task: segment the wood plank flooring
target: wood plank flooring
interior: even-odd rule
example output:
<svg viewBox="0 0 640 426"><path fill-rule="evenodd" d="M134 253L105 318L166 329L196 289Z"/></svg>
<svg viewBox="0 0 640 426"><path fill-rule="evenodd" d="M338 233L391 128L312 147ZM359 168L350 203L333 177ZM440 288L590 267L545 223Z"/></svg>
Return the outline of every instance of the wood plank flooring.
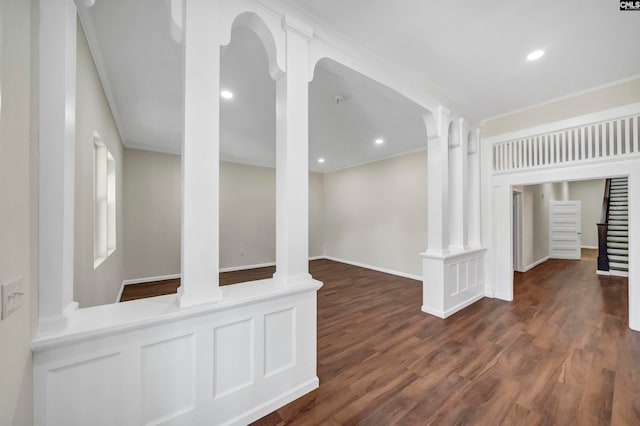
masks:
<svg viewBox="0 0 640 426"><path fill-rule="evenodd" d="M415 281L325 260L311 262L311 275L325 283L318 295L318 370L320 388L259 420L254 425L353 425L427 425L501 425L640 425L640 333L628 330L626 278L598 277L595 273L595 251L585 251L582 261L551 260L525 274L516 274L514 302L484 299L446 320L437 319L420 312L422 285Z"/></svg>
<svg viewBox="0 0 640 426"><path fill-rule="evenodd" d="M584 250L582 261L551 260L524 274L515 274L514 303L485 298L444 321L420 312L423 286L416 281L326 260L310 262L311 275L325 284L318 294L318 370L320 388L257 421L254 425L354 425L454 425L640 425L640 333L628 330L627 279L595 275L595 251ZM221 284L271 277L273 268L221 274Z"/></svg>
<svg viewBox="0 0 640 426"><path fill-rule="evenodd" d="M123 290L120 300L121 302L175 293L180 285L180 279L164 280L130 285L126 285ZM227 272L219 274L219 282L221 286L234 284L249 281L264 279L272 277L275 270L275 266L239 271Z"/></svg>

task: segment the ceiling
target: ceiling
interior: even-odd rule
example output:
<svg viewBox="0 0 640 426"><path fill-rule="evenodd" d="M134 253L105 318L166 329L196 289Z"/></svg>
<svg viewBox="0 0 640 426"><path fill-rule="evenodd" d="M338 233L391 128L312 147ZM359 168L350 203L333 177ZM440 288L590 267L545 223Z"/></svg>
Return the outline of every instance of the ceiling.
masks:
<svg viewBox="0 0 640 426"><path fill-rule="evenodd" d="M330 30L373 55L424 77L424 87L466 117L475 122L640 73L640 58L632 42L640 39L640 14L617 11L617 2L597 0L548 1L460 0L455 2L360 0L282 0L313 24ZM154 0L98 0L93 7L81 11L82 23L125 147L180 153L182 87L180 46L170 38L168 3ZM321 61L309 86L309 166L312 171L334 170L424 148L424 128L417 107L402 96L332 61ZM221 159L269 167L275 164L275 83L269 76L266 53L256 36L248 29L236 28L229 46L222 48L221 86L235 93L232 100L221 99ZM545 57L529 64L524 57L536 48L545 48ZM380 146L373 143L378 137L385 140ZM320 156L326 160L321 164L316 161Z"/></svg>

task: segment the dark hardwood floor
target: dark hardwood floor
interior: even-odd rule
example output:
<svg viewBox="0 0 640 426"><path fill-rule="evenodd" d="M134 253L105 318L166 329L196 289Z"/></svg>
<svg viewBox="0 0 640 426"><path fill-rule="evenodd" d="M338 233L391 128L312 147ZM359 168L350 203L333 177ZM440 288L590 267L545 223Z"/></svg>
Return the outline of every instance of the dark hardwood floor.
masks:
<svg viewBox="0 0 640 426"><path fill-rule="evenodd" d="M583 261L550 260L525 274L516 274L513 303L485 298L444 321L421 312L422 287L420 282L326 260L310 262L311 275L325 284L318 294L318 370L320 388L257 421L255 425L379 424L432 425L472 424L483 425L511 424L516 425L640 425L640 333L628 330L627 279L596 276L594 251L583 251ZM271 277L273 268L221 274L222 284Z"/></svg>
<svg viewBox="0 0 640 426"><path fill-rule="evenodd" d="M180 279L172 279L124 286L120 301L121 302L175 293L180 284ZM248 270L220 273L219 278L219 282L221 286L234 284L249 281L264 279L272 277L276 267L264 267Z"/></svg>
<svg viewBox="0 0 640 426"><path fill-rule="evenodd" d="M437 319L420 312L422 287L419 282L329 261L311 262L312 275L325 283L318 296L318 370L320 388L258 421L255 425L281 425L355 424L450 425L459 424L492 425L506 424L519 425L640 425L640 333L628 330L627 297L627 279L599 277L595 274L595 252L586 250L582 261L551 260L525 274L516 274L514 302L484 299L446 320Z"/></svg>

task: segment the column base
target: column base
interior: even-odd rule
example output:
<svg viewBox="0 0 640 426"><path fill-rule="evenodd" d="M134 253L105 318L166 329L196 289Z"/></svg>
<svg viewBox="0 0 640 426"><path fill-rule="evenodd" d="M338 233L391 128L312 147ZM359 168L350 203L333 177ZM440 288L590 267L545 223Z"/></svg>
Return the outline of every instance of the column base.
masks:
<svg viewBox="0 0 640 426"><path fill-rule="evenodd" d="M485 249L468 249L452 253L448 251L435 251L431 250L421 254L423 258L423 300L422 311L440 318L445 318L457 312L484 297L485 290L483 266Z"/></svg>

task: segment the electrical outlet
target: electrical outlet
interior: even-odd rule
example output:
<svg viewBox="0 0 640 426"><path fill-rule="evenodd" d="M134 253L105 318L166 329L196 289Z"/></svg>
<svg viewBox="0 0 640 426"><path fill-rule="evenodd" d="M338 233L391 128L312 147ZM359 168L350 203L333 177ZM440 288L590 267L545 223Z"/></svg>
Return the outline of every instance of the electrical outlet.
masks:
<svg viewBox="0 0 640 426"><path fill-rule="evenodd" d="M13 281L3 284L1 288L2 309L1 318L4 319L21 306L23 302L24 295L23 282L23 278L19 277Z"/></svg>

